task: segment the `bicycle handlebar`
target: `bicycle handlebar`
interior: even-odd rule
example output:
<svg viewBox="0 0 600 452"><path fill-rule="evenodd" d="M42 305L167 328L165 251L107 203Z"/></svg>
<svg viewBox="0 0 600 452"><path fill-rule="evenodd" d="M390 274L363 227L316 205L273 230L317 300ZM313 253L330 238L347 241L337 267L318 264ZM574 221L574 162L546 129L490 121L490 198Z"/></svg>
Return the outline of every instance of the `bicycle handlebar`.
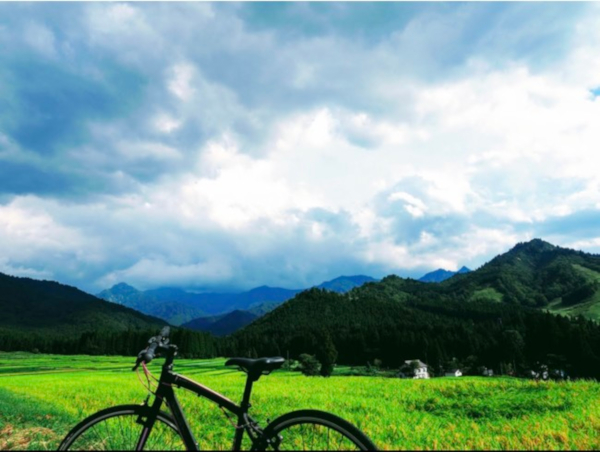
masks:
<svg viewBox="0 0 600 452"><path fill-rule="evenodd" d="M169 343L170 326L165 326L157 336L150 338L149 342L149 346L145 349L139 352L135 365L132 370L135 371L142 362L147 364L151 362L154 358L156 353L156 349L160 346L165 346Z"/></svg>
<svg viewBox="0 0 600 452"><path fill-rule="evenodd" d="M161 337L164 339L168 339L170 332L170 327L168 326L164 326L159 335Z"/></svg>

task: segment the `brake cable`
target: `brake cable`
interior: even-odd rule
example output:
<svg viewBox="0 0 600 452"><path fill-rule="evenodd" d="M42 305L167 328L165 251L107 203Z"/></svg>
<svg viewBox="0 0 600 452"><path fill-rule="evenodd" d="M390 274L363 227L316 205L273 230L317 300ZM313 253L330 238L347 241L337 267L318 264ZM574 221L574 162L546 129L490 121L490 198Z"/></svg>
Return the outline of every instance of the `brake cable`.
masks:
<svg viewBox="0 0 600 452"><path fill-rule="evenodd" d="M154 393L151 388L150 384L150 380L147 375L145 371L144 373L146 377L147 383L147 384L144 383L142 379L138 368L137 370L136 368L136 374L140 382L140 383L149 393L150 394L154 395Z"/></svg>

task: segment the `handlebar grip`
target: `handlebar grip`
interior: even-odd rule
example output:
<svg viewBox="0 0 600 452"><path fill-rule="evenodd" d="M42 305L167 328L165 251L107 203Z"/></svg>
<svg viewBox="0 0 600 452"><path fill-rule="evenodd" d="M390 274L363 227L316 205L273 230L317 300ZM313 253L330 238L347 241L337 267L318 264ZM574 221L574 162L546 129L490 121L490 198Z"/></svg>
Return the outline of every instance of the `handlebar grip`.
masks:
<svg viewBox="0 0 600 452"><path fill-rule="evenodd" d="M169 326L165 326L161 331L160 336L164 339L168 338L170 333L170 328Z"/></svg>
<svg viewBox="0 0 600 452"><path fill-rule="evenodd" d="M170 333L170 326L165 326L161 331L159 335L151 338L150 341L150 345L139 353L137 358L136 363L132 370L135 371L142 362L148 364L154 359L157 348L162 345L164 346L169 343L168 337Z"/></svg>
<svg viewBox="0 0 600 452"><path fill-rule="evenodd" d="M158 341L151 343L142 356L143 361L147 364L151 362L154 359L155 355L156 348L160 345Z"/></svg>

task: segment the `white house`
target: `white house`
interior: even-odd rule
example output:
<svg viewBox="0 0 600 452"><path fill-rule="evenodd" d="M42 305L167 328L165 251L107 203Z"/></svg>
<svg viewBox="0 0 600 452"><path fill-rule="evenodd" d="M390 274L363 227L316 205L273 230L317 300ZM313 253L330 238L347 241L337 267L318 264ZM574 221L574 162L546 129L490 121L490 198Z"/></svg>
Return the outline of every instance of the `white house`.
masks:
<svg viewBox="0 0 600 452"><path fill-rule="evenodd" d="M409 378L412 373L412 378L417 379L429 379L428 366L420 360L417 359L413 360L404 360L405 365L403 367L404 371L402 374Z"/></svg>
<svg viewBox="0 0 600 452"><path fill-rule="evenodd" d="M445 373L445 376L448 377L460 377L463 375L461 370L459 369L452 369L452 370Z"/></svg>

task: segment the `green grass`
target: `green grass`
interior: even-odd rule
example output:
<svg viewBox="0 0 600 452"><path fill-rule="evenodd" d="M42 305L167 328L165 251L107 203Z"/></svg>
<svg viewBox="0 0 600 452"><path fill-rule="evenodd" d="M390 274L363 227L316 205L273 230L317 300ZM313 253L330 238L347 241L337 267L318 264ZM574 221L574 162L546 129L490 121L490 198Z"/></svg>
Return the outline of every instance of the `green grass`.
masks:
<svg viewBox="0 0 600 452"><path fill-rule="evenodd" d="M600 320L600 291L597 292L582 302L572 306L563 306L561 298L553 300L548 306L548 311L562 315L573 316L581 315L587 318L598 321ZM573 267L583 275L590 281L600 281L600 273L577 264L573 264Z"/></svg>
<svg viewBox="0 0 600 452"><path fill-rule="evenodd" d="M594 280L599 281L600 279L600 273L591 269L588 268L577 264L573 264L573 267L584 275L591 280Z"/></svg>
<svg viewBox="0 0 600 452"><path fill-rule="evenodd" d="M309 408L330 411L351 421L365 431L381 449L600 449L600 385L590 381L566 382L539 382L505 378L442 378L423 381L341 376L308 378L297 373L278 371L255 384L252 413L263 423L291 410ZM62 438L76 422L100 409L117 404L139 403L144 400L145 392L130 369L133 359L120 357L61 356L0 353L0 449L55 449ZM178 395L202 449L228 449L234 431L219 409L206 401L180 390ZM176 360L176 370L220 392L235 401L242 397L244 374L223 367L224 360ZM152 370L158 372L158 363L153 363Z"/></svg>

